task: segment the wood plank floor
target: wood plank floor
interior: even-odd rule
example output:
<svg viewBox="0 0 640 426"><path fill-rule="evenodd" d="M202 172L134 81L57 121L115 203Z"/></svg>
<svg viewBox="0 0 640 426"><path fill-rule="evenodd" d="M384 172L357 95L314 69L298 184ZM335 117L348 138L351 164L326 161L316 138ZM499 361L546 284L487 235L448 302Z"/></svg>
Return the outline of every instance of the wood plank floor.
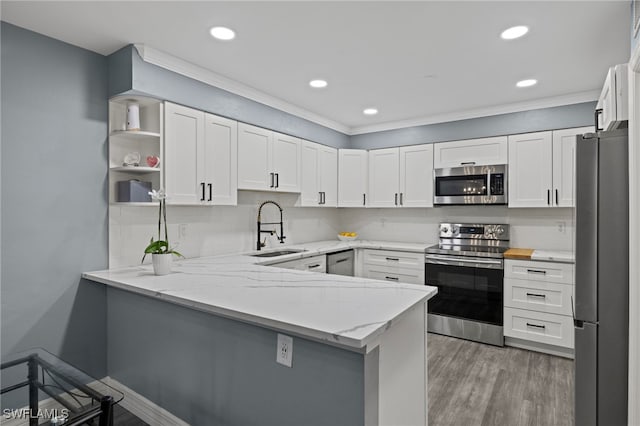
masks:
<svg viewBox="0 0 640 426"><path fill-rule="evenodd" d="M113 418L113 422L114 426L149 426L148 424L141 420L118 404L114 406Z"/></svg>
<svg viewBox="0 0 640 426"><path fill-rule="evenodd" d="M429 426L440 426L505 425L512 426L573 426L573 360L509 347L502 348L434 334L428 334L428 370Z"/></svg>

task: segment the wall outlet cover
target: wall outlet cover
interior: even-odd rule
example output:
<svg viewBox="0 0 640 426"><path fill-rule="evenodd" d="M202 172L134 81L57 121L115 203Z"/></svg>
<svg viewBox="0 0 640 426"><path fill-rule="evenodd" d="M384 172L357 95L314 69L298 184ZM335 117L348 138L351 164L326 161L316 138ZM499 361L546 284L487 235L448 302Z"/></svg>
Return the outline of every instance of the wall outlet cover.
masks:
<svg viewBox="0 0 640 426"><path fill-rule="evenodd" d="M293 345L293 341L292 337L285 335L281 334L277 334L277 347L276 362L290 368L292 367Z"/></svg>

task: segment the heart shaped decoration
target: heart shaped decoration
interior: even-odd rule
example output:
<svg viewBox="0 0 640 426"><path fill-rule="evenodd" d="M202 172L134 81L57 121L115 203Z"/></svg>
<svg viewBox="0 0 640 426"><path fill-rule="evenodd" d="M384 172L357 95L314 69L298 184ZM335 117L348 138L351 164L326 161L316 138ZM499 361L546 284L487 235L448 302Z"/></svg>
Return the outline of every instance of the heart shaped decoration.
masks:
<svg viewBox="0 0 640 426"><path fill-rule="evenodd" d="M151 167L158 167L160 163L160 158L156 156L147 156L146 161L148 166Z"/></svg>

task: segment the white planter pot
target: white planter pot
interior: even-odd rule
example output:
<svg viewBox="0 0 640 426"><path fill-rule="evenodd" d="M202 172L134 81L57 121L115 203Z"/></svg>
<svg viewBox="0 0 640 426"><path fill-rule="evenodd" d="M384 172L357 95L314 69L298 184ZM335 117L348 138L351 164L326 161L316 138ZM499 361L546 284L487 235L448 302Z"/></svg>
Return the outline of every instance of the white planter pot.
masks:
<svg viewBox="0 0 640 426"><path fill-rule="evenodd" d="M171 271L172 260L173 254L152 254L152 260L153 268L155 275L168 275Z"/></svg>

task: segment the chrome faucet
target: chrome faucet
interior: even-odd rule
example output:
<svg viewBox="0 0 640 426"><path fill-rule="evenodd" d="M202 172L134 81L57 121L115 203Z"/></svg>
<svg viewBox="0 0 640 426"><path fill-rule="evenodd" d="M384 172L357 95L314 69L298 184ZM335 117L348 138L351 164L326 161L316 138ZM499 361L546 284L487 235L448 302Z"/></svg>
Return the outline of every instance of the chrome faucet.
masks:
<svg viewBox="0 0 640 426"><path fill-rule="evenodd" d="M261 242L260 238L262 233L265 233L271 235L276 235L281 244L285 244L284 243L285 238L283 228L283 209L279 204L274 201L269 200L260 204L258 209L257 220L257 250L259 250L266 245L266 237L264 242ZM261 214L262 208L267 204L273 204L279 209L280 213L280 222L271 222L261 223ZM278 223L280 226L280 235L274 230L262 230L260 225L277 225Z"/></svg>

